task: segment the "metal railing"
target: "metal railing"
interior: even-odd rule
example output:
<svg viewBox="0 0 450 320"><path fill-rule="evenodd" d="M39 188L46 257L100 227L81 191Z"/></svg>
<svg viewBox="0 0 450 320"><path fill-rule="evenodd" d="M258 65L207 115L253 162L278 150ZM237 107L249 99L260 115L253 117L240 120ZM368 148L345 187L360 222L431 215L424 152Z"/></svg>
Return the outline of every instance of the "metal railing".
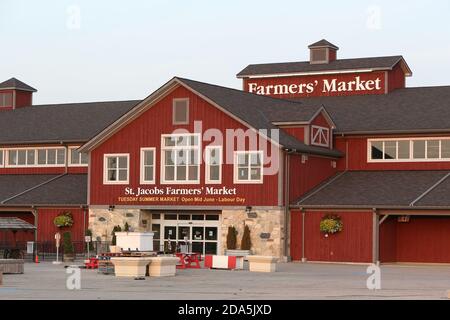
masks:
<svg viewBox="0 0 450 320"><path fill-rule="evenodd" d="M56 241L44 241L42 242L33 242L34 250L36 250L40 261L52 261L56 259ZM18 241L14 244L10 242L0 242L0 258L3 258L6 250L17 249L21 251L25 260L29 260L31 261L35 259L34 254L27 253L27 241ZM94 241L89 244L89 255L94 256L103 253L108 252L109 250L110 241ZM82 241L73 241L74 252L77 258L87 257L88 252L87 243ZM61 242L59 249L60 256L64 255L64 248Z"/></svg>

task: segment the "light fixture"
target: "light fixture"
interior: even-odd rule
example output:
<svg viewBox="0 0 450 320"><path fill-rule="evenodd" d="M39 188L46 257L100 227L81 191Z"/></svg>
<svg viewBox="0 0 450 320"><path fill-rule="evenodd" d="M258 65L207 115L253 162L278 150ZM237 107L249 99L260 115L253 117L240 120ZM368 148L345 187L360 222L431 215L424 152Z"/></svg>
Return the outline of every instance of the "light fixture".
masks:
<svg viewBox="0 0 450 320"><path fill-rule="evenodd" d="M109 210L108 208L109 211L113 211L115 207L114 205L109 205Z"/></svg>

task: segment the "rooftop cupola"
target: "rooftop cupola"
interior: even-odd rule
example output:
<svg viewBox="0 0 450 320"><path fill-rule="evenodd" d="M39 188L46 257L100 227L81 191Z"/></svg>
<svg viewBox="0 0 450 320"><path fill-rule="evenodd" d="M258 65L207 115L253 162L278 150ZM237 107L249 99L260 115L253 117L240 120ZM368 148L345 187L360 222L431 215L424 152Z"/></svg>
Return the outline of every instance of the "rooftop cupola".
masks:
<svg viewBox="0 0 450 320"><path fill-rule="evenodd" d="M308 46L310 50L310 64L327 64L335 60L336 60L338 47L324 39L319 41Z"/></svg>
<svg viewBox="0 0 450 320"><path fill-rule="evenodd" d="M37 91L37 90L21 81L15 78L10 79L0 83L0 110L9 110L23 107L32 105L32 94Z"/></svg>

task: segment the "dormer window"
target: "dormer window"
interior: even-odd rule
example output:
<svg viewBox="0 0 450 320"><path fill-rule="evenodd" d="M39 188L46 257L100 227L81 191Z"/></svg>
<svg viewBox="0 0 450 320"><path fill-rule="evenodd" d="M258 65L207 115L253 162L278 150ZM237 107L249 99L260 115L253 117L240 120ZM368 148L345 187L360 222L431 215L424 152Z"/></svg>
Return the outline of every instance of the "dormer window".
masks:
<svg viewBox="0 0 450 320"><path fill-rule="evenodd" d="M187 124L189 123L189 99L185 98L181 98L183 99L173 99L173 123L174 125Z"/></svg>
<svg viewBox="0 0 450 320"><path fill-rule="evenodd" d="M12 107L13 105L13 97L12 93L0 93L0 108L3 107Z"/></svg>

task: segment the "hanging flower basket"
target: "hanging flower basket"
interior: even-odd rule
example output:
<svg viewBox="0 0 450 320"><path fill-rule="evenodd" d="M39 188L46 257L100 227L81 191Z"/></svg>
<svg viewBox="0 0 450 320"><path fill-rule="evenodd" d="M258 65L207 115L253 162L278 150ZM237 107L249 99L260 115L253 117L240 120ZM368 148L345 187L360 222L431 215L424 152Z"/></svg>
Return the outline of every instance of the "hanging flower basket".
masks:
<svg viewBox="0 0 450 320"><path fill-rule="evenodd" d="M67 227L71 227L74 223L72 213L67 211L62 213L56 217L55 217L54 221L54 225L59 228Z"/></svg>
<svg viewBox="0 0 450 320"><path fill-rule="evenodd" d="M343 229L343 223L340 217L336 215L327 215L322 218L322 219L320 223L320 231L326 234L334 234L342 231Z"/></svg>

